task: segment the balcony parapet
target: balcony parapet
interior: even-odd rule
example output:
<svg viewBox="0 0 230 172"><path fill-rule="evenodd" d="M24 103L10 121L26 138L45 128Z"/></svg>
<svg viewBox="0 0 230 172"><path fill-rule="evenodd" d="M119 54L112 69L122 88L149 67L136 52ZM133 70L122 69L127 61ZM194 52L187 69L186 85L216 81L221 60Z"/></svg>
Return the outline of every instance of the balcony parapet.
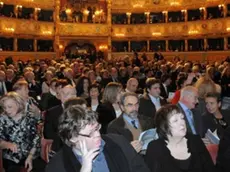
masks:
<svg viewBox="0 0 230 172"><path fill-rule="evenodd" d="M79 23L60 23L59 28L60 33L58 34L61 36L101 36L105 37L109 35L110 33L110 31L108 29L108 25L106 24L97 24Z"/></svg>
<svg viewBox="0 0 230 172"><path fill-rule="evenodd" d="M4 17L0 17L0 35L18 36L23 35L35 36L48 37L53 37L54 35L54 23L37 21L33 20L21 19L12 18Z"/></svg>
<svg viewBox="0 0 230 172"><path fill-rule="evenodd" d="M124 25L118 25L114 24L113 26L112 35L113 38L130 38L137 37L142 38L151 37L154 39L176 39L180 38L185 39L191 37L191 38L202 37L206 37L206 36L210 37L221 36L230 35L230 18L224 18L222 19L216 19L206 20L196 21L184 22L172 23L150 24L146 24Z"/></svg>
<svg viewBox="0 0 230 172"><path fill-rule="evenodd" d="M3 2L5 4L20 5L24 6L22 7L34 8L49 9L54 9L54 0L1 0L1 2Z"/></svg>

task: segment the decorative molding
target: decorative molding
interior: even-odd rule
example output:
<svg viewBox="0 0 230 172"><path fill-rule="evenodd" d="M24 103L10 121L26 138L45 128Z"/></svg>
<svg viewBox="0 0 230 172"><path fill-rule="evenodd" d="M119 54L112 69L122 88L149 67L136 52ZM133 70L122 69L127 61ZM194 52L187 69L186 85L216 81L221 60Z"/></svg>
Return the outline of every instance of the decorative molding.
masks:
<svg viewBox="0 0 230 172"><path fill-rule="evenodd" d="M2 2L6 4L18 5L22 5L23 7L32 8L50 9L54 9L54 0L0 0Z"/></svg>
<svg viewBox="0 0 230 172"><path fill-rule="evenodd" d="M108 25L106 24L87 24L81 23L83 24L66 23L60 23L59 26L60 31L59 34L61 36L108 36L109 34Z"/></svg>
<svg viewBox="0 0 230 172"><path fill-rule="evenodd" d="M33 20L19 19L3 17L0 17L0 34L3 35L30 35L37 36L50 37L54 36L54 23L46 22L41 22Z"/></svg>
<svg viewBox="0 0 230 172"><path fill-rule="evenodd" d="M191 37L192 38L201 37L205 37L209 36L210 37L214 36L219 35L223 37L223 35L230 35L230 18L226 18L224 19L220 19L204 20L200 21L182 22L173 23L153 24L148 24L142 25L144 24L134 25L113 25L112 33L112 37L115 38L119 38L119 35L122 35L122 38L142 38L149 37L153 39L168 39L181 38L183 39Z"/></svg>
<svg viewBox="0 0 230 172"><path fill-rule="evenodd" d="M225 4L230 3L230 0L124 0L113 0L112 3L112 12L121 13L132 12L143 12L148 11L153 12L172 11L180 11L186 9L199 9L200 7L217 6L220 4Z"/></svg>

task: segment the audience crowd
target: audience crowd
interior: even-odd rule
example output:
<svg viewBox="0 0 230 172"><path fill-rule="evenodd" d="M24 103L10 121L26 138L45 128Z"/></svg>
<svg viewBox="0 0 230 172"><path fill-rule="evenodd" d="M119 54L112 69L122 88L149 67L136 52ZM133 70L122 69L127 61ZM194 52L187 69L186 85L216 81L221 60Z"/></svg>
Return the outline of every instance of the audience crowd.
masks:
<svg viewBox="0 0 230 172"><path fill-rule="evenodd" d="M151 59L141 56L136 53L135 58L127 56L119 59L106 60L97 58L93 61L87 58L66 59L46 60L13 61L8 59L0 63L0 144L3 166L5 172L31 171L38 172L44 171L49 172L69 172L73 171L88 172L165 172L171 171L176 172L230 172L230 146L230 57L221 62L207 63L184 61L177 57L170 61L159 55ZM44 158L42 140L52 140L51 148L46 150L48 160ZM217 151L213 155L209 149L210 145L215 147Z"/></svg>

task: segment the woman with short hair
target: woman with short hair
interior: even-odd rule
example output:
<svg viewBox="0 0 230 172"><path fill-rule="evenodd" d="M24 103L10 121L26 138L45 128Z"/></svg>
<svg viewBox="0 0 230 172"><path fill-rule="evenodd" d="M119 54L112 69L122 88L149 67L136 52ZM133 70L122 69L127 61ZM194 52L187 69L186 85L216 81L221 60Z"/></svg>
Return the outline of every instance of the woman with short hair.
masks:
<svg viewBox="0 0 230 172"><path fill-rule="evenodd" d="M214 165L210 156L204 144L201 139L198 135L193 135L187 134L186 127L186 123L184 119L184 115L176 105L167 105L158 110L155 119L155 123L159 139L153 141L149 143L147 150L145 159L148 166L152 172L214 172Z"/></svg>
<svg viewBox="0 0 230 172"><path fill-rule="evenodd" d="M3 149L3 166L6 172L19 172L22 167L26 167L29 172L33 169L34 172L42 169L37 169L36 165L34 160L39 157L40 147L40 138L38 134L37 128L38 120L35 116L25 112L25 104L23 99L20 95L15 92L10 92L3 96L0 100L0 105L3 109L3 113L0 116L0 148Z"/></svg>

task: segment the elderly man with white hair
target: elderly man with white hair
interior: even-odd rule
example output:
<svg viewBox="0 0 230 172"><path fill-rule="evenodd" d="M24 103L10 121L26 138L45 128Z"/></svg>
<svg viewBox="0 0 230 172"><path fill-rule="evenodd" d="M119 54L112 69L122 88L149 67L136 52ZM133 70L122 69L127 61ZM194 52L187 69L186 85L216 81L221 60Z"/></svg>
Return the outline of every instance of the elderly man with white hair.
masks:
<svg viewBox="0 0 230 172"><path fill-rule="evenodd" d="M186 123L187 128L187 132L195 135L199 135L202 136L202 121L201 114L200 114L193 110L198 102L198 91L195 87L191 86L185 86L181 91L180 99L177 105L181 110L183 112Z"/></svg>

